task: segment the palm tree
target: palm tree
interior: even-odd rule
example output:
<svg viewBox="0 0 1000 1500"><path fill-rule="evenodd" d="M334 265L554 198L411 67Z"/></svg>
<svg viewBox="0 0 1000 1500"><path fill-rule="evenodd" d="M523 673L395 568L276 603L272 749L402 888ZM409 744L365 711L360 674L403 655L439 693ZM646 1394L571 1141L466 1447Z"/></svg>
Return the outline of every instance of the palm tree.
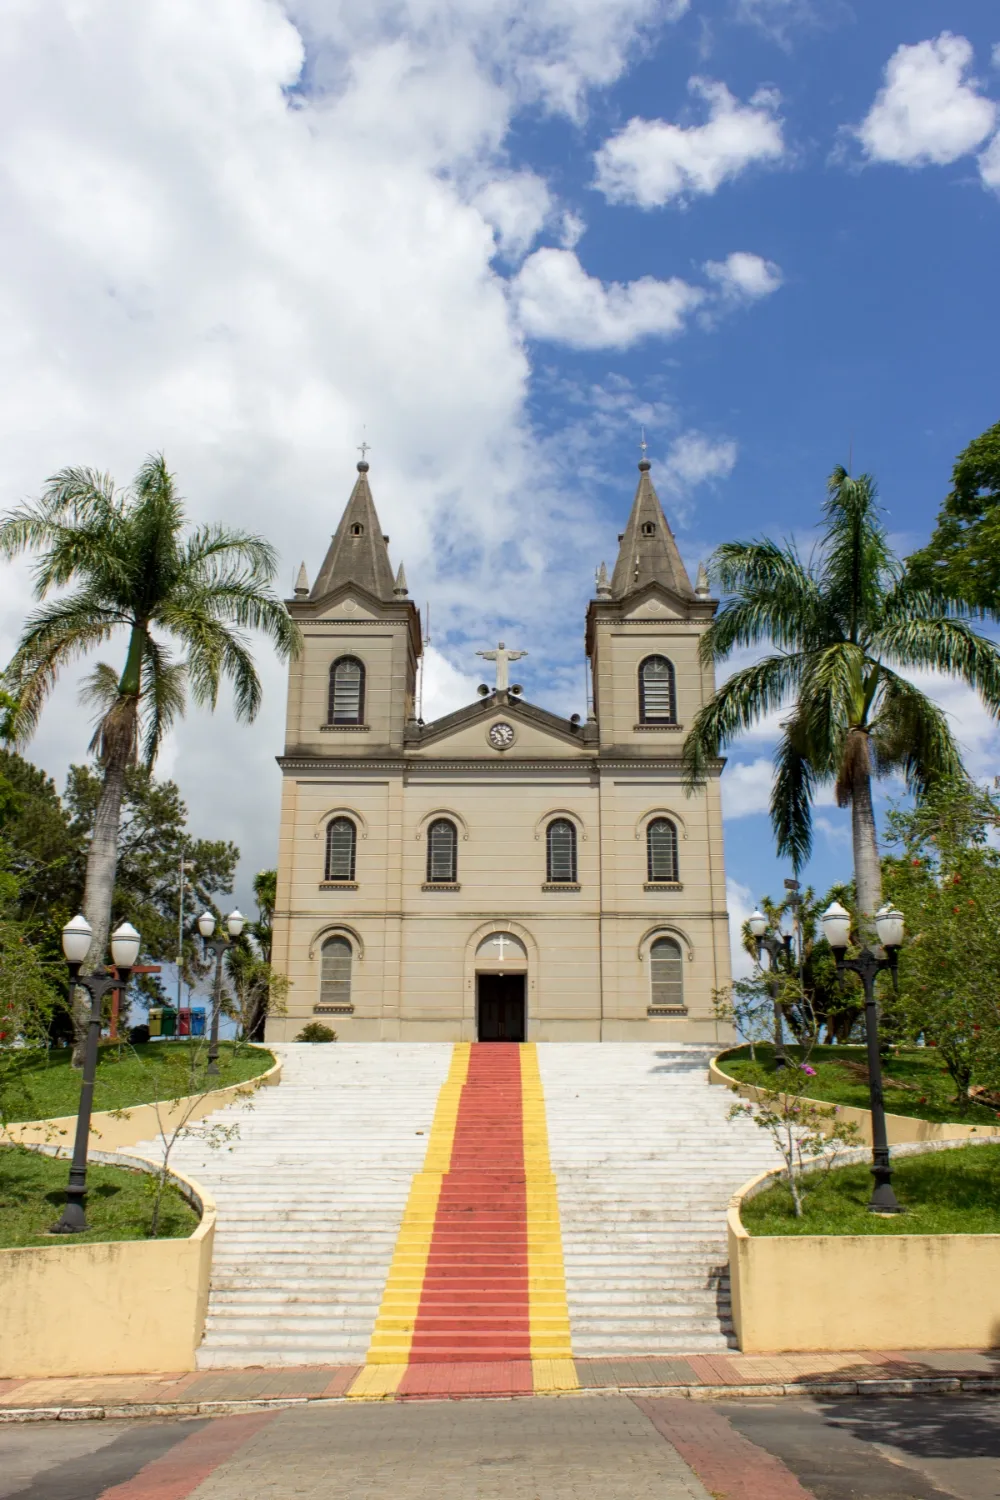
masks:
<svg viewBox="0 0 1000 1500"><path fill-rule="evenodd" d="M151 769L166 730L183 710L188 686L195 701L215 708L222 678L232 684L237 719L252 721L261 702L261 687L244 629L263 630L283 658L298 651L298 630L269 586L276 567L276 551L260 537L207 524L186 532L185 509L161 454L146 459L130 489L119 491L111 477L87 468L66 468L49 481L41 499L13 510L0 524L0 555L11 559L26 551L36 552L35 593L40 601L58 593L29 617L3 680L15 703L6 725L15 744L29 740L61 668L127 629L128 646L122 671L99 662L85 684L84 695L99 712L91 746L103 769L103 782L87 859L83 911L93 930L89 967L104 961L116 874L120 813L126 768L140 759ZM75 1009L78 1045L86 1016Z"/></svg>
<svg viewBox="0 0 1000 1500"><path fill-rule="evenodd" d="M689 789L704 777L707 761L766 714L791 707L781 727L770 808L778 851L798 870L812 849L811 803L818 784L834 781L838 805L851 808L857 909L865 931L881 902L881 873L872 798L872 778L900 772L909 790L920 796L933 782L966 775L944 713L901 671L933 670L957 677L976 690L994 715L1000 715L1000 652L971 626L969 607L938 592L917 587L888 546L872 476L853 478L840 466L831 475L824 512L827 528L816 560L804 566L793 545L766 540L723 544L712 557L713 574L729 598L703 637L701 647L704 664L724 662L735 649L770 644L774 652L732 674L696 716L683 748Z"/></svg>

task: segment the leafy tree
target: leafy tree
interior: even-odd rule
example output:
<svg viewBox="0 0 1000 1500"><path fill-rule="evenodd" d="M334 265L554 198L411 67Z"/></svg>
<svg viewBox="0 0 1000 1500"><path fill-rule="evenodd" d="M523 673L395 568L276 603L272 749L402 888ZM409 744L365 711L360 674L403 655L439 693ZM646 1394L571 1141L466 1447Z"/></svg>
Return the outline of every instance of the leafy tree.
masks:
<svg viewBox="0 0 1000 1500"><path fill-rule="evenodd" d="M248 933L254 944L261 963L274 980L260 983L264 970L258 970L258 981L251 991L254 997L253 1007L245 1017L244 1035L248 1040L260 1042L264 1041L266 1020L269 1013L278 1013L279 1002L283 1010L289 982L284 976L274 975L270 968L273 942L273 919L276 900L277 871L272 869L258 872L254 880L254 893L258 908L257 920L248 925ZM237 957L234 951L230 957Z"/></svg>
<svg viewBox="0 0 1000 1500"><path fill-rule="evenodd" d="M85 841L60 798L53 780L37 767L14 752L0 749L0 833L6 846L10 870L17 876L17 891L12 914L26 925L34 939L59 952L59 930L79 907L85 859Z"/></svg>
<svg viewBox="0 0 1000 1500"><path fill-rule="evenodd" d="M912 1041L922 1038L935 1045L956 1086L959 1106L967 1107L970 1086L978 1084L992 1090L1000 1086L1000 1000L996 983L1000 968L1000 851L989 842L990 831L1000 827L1000 801L979 788L960 784L938 787L914 808L889 813L889 840L900 852L884 860L886 892L906 915L909 939L900 956L900 996L891 1006L895 1023Z"/></svg>
<svg viewBox="0 0 1000 1500"><path fill-rule="evenodd" d="M215 708L222 679L232 683L237 718L251 721L260 707L261 689L245 630L261 630L284 658L298 649L299 631L269 586L277 565L274 549L259 536L207 524L186 532L185 509L161 455L147 458L130 489L119 490L110 476L85 468L67 468L50 480L41 499L16 508L0 524L0 555L12 558L26 551L36 553L35 593L43 603L27 620L6 673L5 688L17 704L6 727L17 744L29 740L58 673L75 659L127 630L129 642L121 671L99 662L87 682L87 694L98 714L92 746L99 758L103 780L87 856L83 910L95 933L88 966L101 964L106 952L114 895L120 815L127 768L140 760L151 770L165 732L184 708L187 687L197 702ZM87 1010L77 992L77 1052L81 1055Z"/></svg>
<svg viewBox="0 0 1000 1500"><path fill-rule="evenodd" d="M939 512L936 527L927 545L907 559L910 573L920 587L961 599L974 608L991 613L1000 606L1000 422L969 444L958 457L953 470L952 487Z"/></svg>
<svg viewBox="0 0 1000 1500"><path fill-rule="evenodd" d="M19 894L19 879L13 868L10 846L0 838L0 1134L4 1130L9 1119L16 1116L28 1096L23 1085L25 1067L47 1042L49 1025L54 1011L64 1002L59 989L64 967L32 941L26 925L15 916Z"/></svg>
<svg viewBox="0 0 1000 1500"><path fill-rule="evenodd" d="M859 918L866 932L881 901L881 873L872 798L872 777L901 772L909 789L921 795L939 781L963 776L959 752L942 711L901 672L933 669L959 678L978 691L991 711L1000 715L1000 651L969 624L969 607L941 593L917 587L889 548L871 476L851 477L839 466L831 475L824 512L826 529L817 558L804 565L793 545L764 540L723 544L712 557L713 574L730 597L701 640L705 664L725 662L735 649L769 645L771 653L732 674L696 716L683 748L689 789L698 784L722 748L769 713L787 708L778 745L770 812L778 849L798 869L812 850L812 800L818 784L834 781L839 805L851 807L855 882Z"/></svg>

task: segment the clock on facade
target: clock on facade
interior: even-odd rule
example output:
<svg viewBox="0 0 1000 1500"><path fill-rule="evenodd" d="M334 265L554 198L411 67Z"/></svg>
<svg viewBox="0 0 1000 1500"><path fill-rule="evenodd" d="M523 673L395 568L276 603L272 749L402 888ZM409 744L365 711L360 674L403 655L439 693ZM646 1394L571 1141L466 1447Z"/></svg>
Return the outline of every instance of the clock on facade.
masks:
<svg viewBox="0 0 1000 1500"><path fill-rule="evenodd" d="M509 748L514 743L515 735L513 727L505 722L496 722L490 728L488 734L489 743L496 749L501 750Z"/></svg>

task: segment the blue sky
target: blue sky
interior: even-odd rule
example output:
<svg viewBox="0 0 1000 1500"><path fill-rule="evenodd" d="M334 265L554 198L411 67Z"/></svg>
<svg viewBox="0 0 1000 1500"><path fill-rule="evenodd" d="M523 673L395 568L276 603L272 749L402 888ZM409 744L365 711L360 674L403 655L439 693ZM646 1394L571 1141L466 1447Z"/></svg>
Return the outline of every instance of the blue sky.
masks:
<svg viewBox="0 0 1000 1500"><path fill-rule="evenodd" d="M533 698L565 713L583 708L582 625L597 562L611 561L633 492L640 426L645 425L657 486L691 569L725 537L790 533L808 547L829 469L847 460L877 476L893 533L904 552L927 537L958 450L997 418L997 230L1000 223L1000 20L991 6L956 0L440 0L145 0L52 0L45 8L15 0L0 58L0 300L8 347L0 409L0 500L13 504L64 463L93 463L126 480L148 450L164 448L195 518L241 522L267 533L281 549L283 593L303 557L313 576L350 488L358 442L371 442L372 484L395 562L404 557L414 598L433 603L427 713L467 702L480 676L474 652L501 636L532 652L520 674ZM266 709L251 730L193 713L169 743L160 769L179 779L198 834L234 837L245 850L241 903L254 870L273 861L284 672L265 656ZM735 748L728 773L727 855L735 911L781 881L767 820L768 730ZM87 739L70 680L45 716L32 754L60 779ZM1000 738L970 696L937 683L978 776L993 776ZM848 871L845 815L823 805L812 872L822 884ZM11 568L0 601L0 647L9 648L29 600L24 570Z"/></svg>

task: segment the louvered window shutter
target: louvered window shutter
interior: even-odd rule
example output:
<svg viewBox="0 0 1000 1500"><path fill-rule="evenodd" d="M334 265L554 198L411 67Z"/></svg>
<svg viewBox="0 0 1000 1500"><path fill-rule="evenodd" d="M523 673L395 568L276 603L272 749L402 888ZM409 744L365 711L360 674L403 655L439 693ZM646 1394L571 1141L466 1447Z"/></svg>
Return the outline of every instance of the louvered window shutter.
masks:
<svg viewBox="0 0 1000 1500"><path fill-rule="evenodd" d="M653 820L648 826L647 834L648 878L650 882L678 880L677 838L675 826L668 820L662 818Z"/></svg>
<svg viewBox="0 0 1000 1500"><path fill-rule="evenodd" d="M350 943L345 938L335 937L326 940L322 946L321 963L321 984L320 1003L324 1005L349 1005L351 1001L352 951Z"/></svg>
<svg viewBox="0 0 1000 1500"><path fill-rule="evenodd" d="M329 722L336 724L350 724L363 722L364 699L364 670L361 663L353 658L343 658L335 663L331 671Z"/></svg>
<svg viewBox="0 0 1000 1500"><path fill-rule="evenodd" d="M640 721L644 723L672 723L676 721L675 686L673 665L664 657L656 656L645 659L640 670Z"/></svg>
<svg viewBox="0 0 1000 1500"><path fill-rule="evenodd" d="M326 880L331 881L341 880L353 881L355 877L355 861L356 831L353 822L347 818L336 818L328 825L326 855Z"/></svg>
<svg viewBox="0 0 1000 1500"><path fill-rule="evenodd" d="M679 945L673 939L661 938L652 943L650 958L651 978L651 1002L653 1006L682 1009L684 1004L683 991L683 961Z"/></svg>
<svg viewBox="0 0 1000 1500"><path fill-rule="evenodd" d="M549 824L547 832L547 879L549 883L566 882L575 883L577 878L576 843L576 829L568 820L558 819Z"/></svg>

